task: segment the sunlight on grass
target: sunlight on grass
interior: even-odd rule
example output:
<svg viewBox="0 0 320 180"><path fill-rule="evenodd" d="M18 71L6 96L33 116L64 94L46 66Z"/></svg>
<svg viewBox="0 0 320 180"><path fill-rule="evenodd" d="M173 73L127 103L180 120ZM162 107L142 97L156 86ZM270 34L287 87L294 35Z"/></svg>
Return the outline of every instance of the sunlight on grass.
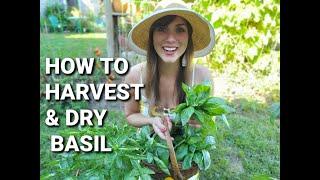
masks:
<svg viewBox="0 0 320 180"><path fill-rule="evenodd" d="M106 34L104 33L89 33L85 34L75 34L65 35L65 38L68 39L106 39Z"/></svg>

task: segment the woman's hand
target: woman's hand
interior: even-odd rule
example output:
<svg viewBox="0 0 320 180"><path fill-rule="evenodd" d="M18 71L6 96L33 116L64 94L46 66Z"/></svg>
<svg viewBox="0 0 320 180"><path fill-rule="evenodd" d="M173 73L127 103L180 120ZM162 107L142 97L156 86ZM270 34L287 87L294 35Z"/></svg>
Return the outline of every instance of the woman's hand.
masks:
<svg viewBox="0 0 320 180"><path fill-rule="evenodd" d="M166 115L165 118L164 116L162 120L160 117L155 117L151 118L150 123L152 126L155 132L161 139L165 140L166 138L165 139L165 134L164 134L167 129L164 124L163 121L167 121L168 122L169 130L170 131L172 127L172 124L170 120Z"/></svg>
<svg viewBox="0 0 320 180"><path fill-rule="evenodd" d="M190 119L188 123L189 123L190 126L196 128L200 128L201 127L200 123L196 120L192 119Z"/></svg>

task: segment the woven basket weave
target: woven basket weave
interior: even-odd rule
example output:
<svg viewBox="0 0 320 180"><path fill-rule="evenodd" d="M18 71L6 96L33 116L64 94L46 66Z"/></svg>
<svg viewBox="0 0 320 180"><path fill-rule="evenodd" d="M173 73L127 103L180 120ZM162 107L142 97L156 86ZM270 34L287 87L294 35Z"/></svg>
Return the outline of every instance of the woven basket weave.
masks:
<svg viewBox="0 0 320 180"><path fill-rule="evenodd" d="M154 164L150 164L144 161L141 161L142 164L146 167L154 171L156 173L152 175L151 174L152 179L157 180L162 180L169 176L162 171ZM184 178L187 179L197 174L199 170L197 165L193 163L192 167L189 169L185 170L181 170L181 172ZM171 169L169 169L171 176L173 175L173 170ZM179 169L181 169L181 162L179 162Z"/></svg>

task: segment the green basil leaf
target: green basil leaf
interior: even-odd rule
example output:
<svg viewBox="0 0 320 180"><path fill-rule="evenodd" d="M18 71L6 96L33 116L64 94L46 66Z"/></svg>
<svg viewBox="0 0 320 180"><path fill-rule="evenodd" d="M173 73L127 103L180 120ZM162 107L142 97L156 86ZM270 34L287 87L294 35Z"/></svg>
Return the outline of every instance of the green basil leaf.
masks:
<svg viewBox="0 0 320 180"><path fill-rule="evenodd" d="M195 106L199 105L196 103L197 95L191 92L190 94L186 96L187 107L188 106Z"/></svg>
<svg viewBox="0 0 320 180"><path fill-rule="evenodd" d="M194 112L194 108L191 106L187 108L182 111L181 116L181 120L182 126L185 126L190 119L190 118Z"/></svg>
<svg viewBox="0 0 320 180"><path fill-rule="evenodd" d="M217 97L211 97L207 100L206 105L212 106L210 105L226 105L227 104L225 100L221 98Z"/></svg>
<svg viewBox="0 0 320 180"><path fill-rule="evenodd" d="M216 131L215 117L211 117L213 118L210 120L205 121L202 126L202 134L205 135L204 137L208 135L214 135L214 134Z"/></svg>
<svg viewBox="0 0 320 180"><path fill-rule="evenodd" d="M190 138L187 142L189 143L187 144L194 145L192 144L202 143L203 139L199 136L194 136L190 137Z"/></svg>
<svg viewBox="0 0 320 180"><path fill-rule="evenodd" d="M175 117L173 121L175 124L179 124L177 123L181 122L181 118L180 113L176 113Z"/></svg>
<svg viewBox="0 0 320 180"><path fill-rule="evenodd" d="M182 83L182 88L186 95L188 96L190 91L190 87L184 83Z"/></svg>
<svg viewBox="0 0 320 180"><path fill-rule="evenodd" d="M150 138L149 137L145 147L148 149L149 148L151 148L154 142L154 137ZM149 136L149 135L148 134L148 136Z"/></svg>
<svg viewBox="0 0 320 180"><path fill-rule="evenodd" d="M210 97L200 97L202 98L198 98L197 101L198 106L203 106L207 101Z"/></svg>
<svg viewBox="0 0 320 180"><path fill-rule="evenodd" d="M196 86L195 85L194 92L195 93L197 97L196 100L196 104L200 105L204 103L210 95L211 91L211 86L200 84Z"/></svg>
<svg viewBox="0 0 320 180"><path fill-rule="evenodd" d="M205 121L205 118L203 114L201 114L203 113L198 110L196 108L194 112L195 119L196 119L202 123Z"/></svg>
<svg viewBox="0 0 320 180"><path fill-rule="evenodd" d="M135 177L130 175L131 174L126 174L124 178L124 180L136 180L136 178Z"/></svg>
<svg viewBox="0 0 320 180"><path fill-rule="evenodd" d="M195 128L188 126L187 125L184 129L184 134L188 137L192 137L196 135L198 133L196 133L198 129L199 128Z"/></svg>
<svg viewBox="0 0 320 180"><path fill-rule="evenodd" d="M210 95L211 87L210 85L200 84L199 84L195 86L194 87L193 91L198 95L200 95L202 93L207 94L208 97Z"/></svg>
<svg viewBox="0 0 320 180"><path fill-rule="evenodd" d="M182 170L184 170L188 169L192 167L192 159L194 154L192 153L193 154L188 154L184 159L182 163Z"/></svg>
<svg viewBox="0 0 320 180"><path fill-rule="evenodd" d="M109 168L110 168L112 167L114 163L117 158L118 154L117 152L113 152L111 153L107 153L104 159L104 165Z"/></svg>
<svg viewBox="0 0 320 180"><path fill-rule="evenodd" d="M212 116L216 116L228 113L230 113L236 111L233 108L229 107L224 99L216 97L210 97L207 102L202 105L201 108L207 113Z"/></svg>
<svg viewBox="0 0 320 180"><path fill-rule="evenodd" d="M116 167L120 169L124 167L122 158L119 156L118 157L116 160Z"/></svg>
<svg viewBox="0 0 320 180"><path fill-rule="evenodd" d="M168 149L168 147L167 146L156 141L155 146L156 147L164 149ZM158 137L157 135L156 137ZM160 138L159 137L159 139L160 139Z"/></svg>
<svg viewBox="0 0 320 180"><path fill-rule="evenodd" d="M189 148L189 152L194 153L196 149L196 147L193 143L193 145L190 145Z"/></svg>
<svg viewBox="0 0 320 180"><path fill-rule="evenodd" d="M156 151L158 156L165 164L166 165L170 164L169 163L169 150L167 149L159 148L158 147Z"/></svg>
<svg viewBox="0 0 320 180"><path fill-rule="evenodd" d="M179 161L183 159L188 153L188 145L186 144L182 144L182 145L178 147L176 151L176 155L177 161Z"/></svg>
<svg viewBox="0 0 320 180"><path fill-rule="evenodd" d="M168 175L170 175L169 169L168 168L164 163L162 160L155 156L154 159L156 163L156 164L162 171Z"/></svg>
<svg viewBox="0 0 320 180"><path fill-rule="evenodd" d="M125 179L128 178L126 179L131 179L133 177L139 176L139 172L138 169L135 168L131 170L130 173L126 174Z"/></svg>
<svg viewBox="0 0 320 180"><path fill-rule="evenodd" d="M148 163L152 163L153 159L153 155L152 154L148 152L147 155L147 161Z"/></svg>
<svg viewBox="0 0 320 180"><path fill-rule="evenodd" d="M151 174L155 174L154 171L151 170L147 168L140 166L142 165L138 162L140 161L134 160L130 160L132 167L138 171L138 175L143 176L141 175ZM135 176L137 175L135 174L134 174Z"/></svg>
<svg viewBox="0 0 320 180"><path fill-rule="evenodd" d="M124 156L130 159L135 160L145 160L146 158L146 156L145 155L131 154L126 153L125 155L124 153Z"/></svg>
<svg viewBox="0 0 320 180"><path fill-rule="evenodd" d="M154 174L156 173L152 170L148 168L141 168L140 171L141 174L139 175L143 175L146 174L144 175L150 174Z"/></svg>
<svg viewBox="0 0 320 180"><path fill-rule="evenodd" d="M141 129L140 134L141 132L142 138L146 138L149 139L150 137L151 132L150 131L150 127L148 126L143 126Z"/></svg>
<svg viewBox="0 0 320 180"><path fill-rule="evenodd" d="M177 106L176 107L174 110L174 112L180 113L181 111L187 107L187 104L186 103L182 103Z"/></svg>
<svg viewBox="0 0 320 180"><path fill-rule="evenodd" d="M110 171L110 176L111 178L109 179L113 180L116 180L124 178L124 175L123 170L116 168L112 168ZM90 177L94 174L92 174L88 177Z"/></svg>
<svg viewBox="0 0 320 180"><path fill-rule="evenodd" d="M203 156L201 152L197 151L194 155L193 157L193 161L197 164L200 170L204 170L203 161Z"/></svg>
<svg viewBox="0 0 320 180"><path fill-rule="evenodd" d="M206 170L210 167L211 163L210 154L207 150L202 150L202 152L204 160L204 170Z"/></svg>
<svg viewBox="0 0 320 180"><path fill-rule="evenodd" d="M149 174L145 174L139 177L141 177L141 180L152 180L151 176Z"/></svg>
<svg viewBox="0 0 320 180"><path fill-rule="evenodd" d="M203 105L206 106L201 108L205 111L205 112L211 116L216 116L226 113L227 111L224 107L223 105Z"/></svg>
<svg viewBox="0 0 320 180"><path fill-rule="evenodd" d="M195 109L194 114L196 119L202 123L205 123L203 122L207 121L211 119L211 116L210 116L203 111L199 109Z"/></svg>

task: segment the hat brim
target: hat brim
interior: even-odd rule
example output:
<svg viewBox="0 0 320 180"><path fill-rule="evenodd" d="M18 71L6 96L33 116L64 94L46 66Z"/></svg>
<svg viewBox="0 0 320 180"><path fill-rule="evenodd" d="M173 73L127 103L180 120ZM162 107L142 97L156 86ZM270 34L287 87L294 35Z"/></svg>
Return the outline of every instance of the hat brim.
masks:
<svg viewBox="0 0 320 180"><path fill-rule="evenodd" d="M162 17L169 15L176 15L182 17L188 21L193 28L193 32L192 37L194 48L194 57L202 57L210 53L215 44L215 35L214 30L211 24L205 19L200 15L194 11L183 8L172 8L168 9L164 9L151 14L142 20L132 28L128 35L129 43L130 48L131 48L139 54L143 55L147 55L149 32L151 25L157 20Z"/></svg>

